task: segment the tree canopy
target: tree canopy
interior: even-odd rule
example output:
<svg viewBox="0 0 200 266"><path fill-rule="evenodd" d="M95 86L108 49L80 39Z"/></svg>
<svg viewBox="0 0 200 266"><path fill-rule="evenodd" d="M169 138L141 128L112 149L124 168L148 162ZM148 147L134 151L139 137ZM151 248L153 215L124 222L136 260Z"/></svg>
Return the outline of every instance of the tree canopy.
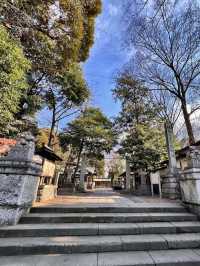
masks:
<svg viewBox="0 0 200 266"><path fill-rule="evenodd" d="M101 0L49 0L45 1L41 0L31 1L23 0L11 1L9 0L0 2L0 13L2 22L12 35L19 39L24 49L25 55L32 61L32 67L34 72L46 73L50 74L65 71L68 66L73 62L85 61L88 57L89 51L93 43L94 33L94 25L96 16L101 12Z"/></svg>
<svg viewBox="0 0 200 266"><path fill-rule="evenodd" d="M19 111L19 104L22 97L26 92L28 86L26 73L30 69L31 65L29 61L25 57L23 53L22 47L11 37L5 28L1 24L0 29L0 96L1 100L0 111L0 134L9 134L10 130L14 130L12 126L15 114Z"/></svg>
<svg viewBox="0 0 200 266"><path fill-rule="evenodd" d="M133 59L131 61L138 79L142 80L148 86L153 90L160 90L170 92L171 96L176 98L180 103L189 139L189 144L194 144L195 140L190 117L192 113L199 109L199 85L200 73L199 54L200 50L199 43L200 38L199 33L200 26L199 17L200 10L198 1L183 1L182 5L178 4L179 1L172 0L168 1L154 1L162 3L159 7L152 5L152 9L156 12L156 16L149 17L144 13L137 16L129 17L129 21L127 29L127 35L129 47L135 48L136 52ZM189 111L188 105L192 106L192 112ZM131 26L135 23L134 31ZM150 14L154 11L149 11Z"/></svg>
<svg viewBox="0 0 200 266"><path fill-rule="evenodd" d="M114 133L112 129L112 124L106 116L97 108L90 107L85 109L80 115L80 116L70 123L68 125L63 135L61 134L64 138L66 143L68 143L75 147L80 148L88 157L92 156L96 157L100 159L104 156L104 152L108 152L112 149L114 140Z"/></svg>
<svg viewBox="0 0 200 266"><path fill-rule="evenodd" d="M79 105L83 101L83 97L88 98L88 92L82 71L78 65L88 58L90 49L94 41L94 35L95 19L100 12L102 7L101 0L49 0L45 1L39 0L34 1L20 0L13 1L9 0L0 2L0 23L1 27L5 28L13 42L16 46L20 46L21 51L26 59L30 61L29 68L25 69L26 63L23 64L27 80L26 85L26 92L24 92L23 97L19 97L20 93L16 95L16 104L13 104L9 109L16 107L14 111L16 115L16 119L20 121L24 113L23 109L24 103L28 103L28 113L34 115L39 109L47 107L52 111L52 103L56 96L57 105L62 105L63 109L59 109L56 120L64 117L67 109L71 103ZM54 86L54 94L50 93L49 85ZM16 53L16 62L18 62L19 57ZM45 107L44 100L44 95L47 102ZM68 107L66 102L68 100Z"/></svg>
<svg viewBox="0 0 200 266"><path fill-rule="evenodd" d="M161 122L157 116L157 112L160 107L152 104L150 91L140 82L135 79L131 72L125 70L120 73L116 79L116 85L113 91L115 98L121 101L122 109L119 115L116 119L116 127L120 133L119 142L119 153L123 155L127 159L128 159L132 166L136 170L143 169L147 170L147 169L156 165L161 159L165 159L167 154L166 149L165 140L162 128Z"/></svg>
<svg viewBox="0 0 200 266"><path fill-rule="evenodd" d="M67 125L65 132L60 135L61 143L64 147L71 145L76 152L77 156L77 165L76 170L78 169L81 157L84 154L87 158L91 158L100 160L104 158L104 154L109 152L112 148L115 140L115 136L114 132L112 128L112 124L108 118L97 108L89 107L84 110L76 119Z"/></svg>
<svg viewBox="0 0 200 266"><path fill-rule="evenodd" d="M89 90L83 76L81 68L75 63L69 70L69 71L62 75L53 76L49 76L45 81L44 96L43 96L46 104L48 108L52 113L51 126L51 130L48 143L51 147L51 140L55 126L58 126L59 122L67 117L68 117L78 111L86 100L87 100L90 94Z"/></svg>

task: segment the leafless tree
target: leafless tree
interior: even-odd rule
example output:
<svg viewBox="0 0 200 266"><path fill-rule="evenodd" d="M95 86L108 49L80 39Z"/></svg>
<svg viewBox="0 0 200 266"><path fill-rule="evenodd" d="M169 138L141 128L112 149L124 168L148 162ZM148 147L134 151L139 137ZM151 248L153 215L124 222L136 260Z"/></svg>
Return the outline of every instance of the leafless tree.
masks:
<svg viewBox="0 0 200 266"><path fill-rule="evenodd" d="M175 125L179 118L181 114L181 105L179 99L176 98L178 97L172 97L172 95L167 91L162 90L158 91L153 91L151 94L151 98L152 100L158 108L157 107L158 112L157 113L161 120L162 120L171 124L171 125L173 129Z"/></svg>
<svg viewBox="0 0 200 266"><path fill-rule="evenodd" d="M169 1L160 7L159 16L155 16L153 19L145 18L138 20L131 31L129 26L129 44L134 45L137 51L136 55L134 59L135 71L137 77L148 85L153 90L158 91L169 92L172 97L180 102L183 115L189 139L189 143L192 145L195 141L190 116L193 112L199 108L199 101L200 91L199 93L200 69L200 10L197 4L189 0L183 5L176 8ZM193 106L191 114L188 109L189 104Z"/></svg>

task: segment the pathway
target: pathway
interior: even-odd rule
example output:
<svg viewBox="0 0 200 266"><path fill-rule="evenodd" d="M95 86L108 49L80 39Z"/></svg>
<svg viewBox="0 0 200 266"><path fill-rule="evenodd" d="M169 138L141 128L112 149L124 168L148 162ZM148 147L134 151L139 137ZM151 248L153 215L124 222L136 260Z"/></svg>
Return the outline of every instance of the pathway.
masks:
<svg viewBox="0 0 200 266"><path fill-rule="evenodd" d="M122 195L116 192L98 190L94 193L89 193L63 196L51 201L35 204L30 213L22 218L18 226L0 228L0 266L60 266L64 265L71 266L148 266L200 265L200 223L195 215L190 214L178 203L167 200L155 198L137 197Z"/></svg>

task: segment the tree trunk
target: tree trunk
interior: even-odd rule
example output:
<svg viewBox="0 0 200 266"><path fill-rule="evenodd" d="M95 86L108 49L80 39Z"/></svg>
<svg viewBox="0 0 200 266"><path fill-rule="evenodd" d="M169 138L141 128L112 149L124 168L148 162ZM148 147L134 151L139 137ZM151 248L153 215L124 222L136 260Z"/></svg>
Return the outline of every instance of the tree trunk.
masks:
<svg viewBox="0 0 200 266"><path fill-rule="evenodd" d="M83 139L81 142L79 151L78 156L76 167L73 175L73 178L75 178L77 172L79 167L81 156L83 150L83 146L84 142Z"/></svg>
<svg viewBox="0 0 200 266"><path fill-rule="evenodd" d="M188 112L187 107L186 100L184 99L181 100L183 114L184 118L187 131L189 139L189 144L192 145L195 143L195 139L192 126L190 119L190 116Z"/></svg>
<svg viewBox="0 0 200 266"><path fill-rule="evenodd" d="M71 150L68 158L65 165L64 174L64 178L67 183L69 180L69 176L70 172L72 175L73 171L72 170L72 174L70 170L72 168L71 163L73 163L73 161L72 150Z"/></svg>
<svg viewBox="0 0 200 266"><path fill-rule="evenodd" d="M50 133L49 135L48 146L52 148L52 144L53 134L56 123L55 110L53 110L52 119Z"/></svg>

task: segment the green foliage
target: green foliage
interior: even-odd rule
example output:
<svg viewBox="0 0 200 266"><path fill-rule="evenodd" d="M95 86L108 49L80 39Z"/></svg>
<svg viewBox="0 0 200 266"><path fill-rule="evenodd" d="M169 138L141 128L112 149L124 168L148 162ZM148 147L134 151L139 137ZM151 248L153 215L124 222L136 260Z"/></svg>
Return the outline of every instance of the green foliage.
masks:
<svg viewBox="0 0 200 266"><path fill-rule="evenodd" d="M120 129L125 130L132 126L133 124L144 123L145 121L154 119L157 111L158 107L153 104L151 100L151 96L149 90L140 82L135 79L133 75L129 70L125 70L117 76L116 81L116 86L113 92L115 99L121 101L121 112L117 120L117 124Z"/></svg>
<svg viewBox="0 0 200 266"><path fill-rule="evenodd" d="M43 146L48 144L48 142L50 130L49 128L42 128L38 130L38 134L36 140L36 145L37 149L39 149L43 147Z"/></svg>
<svg viewBox="0 0 200 266"><path fill-rule="evenodd" d="M109 163L109 177L113 179L117 178L122 174L125 169L125 164L124 166L123 161L120 157L119 154L115 154L113 157L113 158Z"/></svg>
<svg viewBox="0 0 200 266"><path fill-rule="evenodd" d="M55 107L53 106L58 104L60 112L62 112L66 109L81 105L89 96L89 91L86 83L83 77L82 71L78 64L73 64L70 68L65 74L61 75L53 76L49 76L48 83L44 85L46 86L44 87L48 88L46 93L45 96L45 100L47 100L47 104L51 110Z"/></svg>
<svg viewBox="0 0 200 266"><path fill-rule="evenodd" d="M89 162L89 165L95 168L96 173L97 175L97 177L104 177L105 173L105 161L104 159L100 160L92 160L92 158Z"/></svg>
<svg viewBox="0 0 200 266"><path fill-rule="evenodd" d="M116 78L116 87L114 90L114 95L116 99L121 101L122 109L116 120L116 126L122 134L119 152L128 159L135 170L153 168L160 160L165 159L167 154L165 141L164 132L161 122L156 115L159 107L158 107L151 103L151 96L148 89L144 86L139 81L135 80L131 72L125 70Z"/></svg>
<svg viewBox="0 0 200 266"><path fill-rule="evenodd" d="M114 143L114 139L115 135L112 129L112 123L102 113L98 108L88 108L83 111L79 117L72 122L68 124L66 129L66 133L61 134L61 143L63 146L71 144L73 147L87 155L88 158L92 158L101 159L104 157L104 153L111 150Z"/></svg>
<svg viewBox="0 0 200 266"><path fill-rule="evenodd" d="M6 30L3 26L0 26L0 96L1 100L0 111L0 134L8 134L12 128L12 124L14 117L14 115L18 112L21 98L26 91L28 87L26 76L27 71L30 69L30 64L28 60L24 57L23 50L17 42L11 38Z"/></svg>
<svg viewBox="0 0 200 266"><path fill-rule="evenodd" d="M80 60L86 60L88 56L90 47L93 43L95 18L101 11L101 0L58 0L60 1L50 0L45 1L39 0L34 1L26 0L18 0L16 1L2 1L0 4L0 15L2 15L4 25L10 30L10 32L20 40L24 48L27 57L32 61L33 71L48 74L62 73L73 62L77 62Z"/></svg>
<svg viewBox="0 0 200 266"><path fill-rule="evenodd" d="M41 102L41 98L44 94L43 87L44 83L51 78L50 82L60 83L64 83L63 77L67 75L67 83L71 78L71 82L80 87L78 73L76 76L71 72L74 64L80 63L88 58L90 49L93 44L95 19L97 15L101 12L101 0L49 0L45 1L41 0L18 0L14 1L0 1L0 21L14 38L21 43L25 55L31 62L31 69L29 75L29 87L27 92L21 100L20 111L19 109L17 119L21 119L23 112L22 107L25 102L29 104L29 113L33 114L42 108ZM75 84L75 77L77 79ZM83 101L77 99L76 101Z"/></svg>
<svg viewBox="0 0 200 266"><path fill-rule="evenodd" d="M50 133L50 129L48 128L40 128L38 131L38 133L36 139L36 148L37 150L41 149L44 145L48 145L48 142ZM64 152L63 151L60 145L59 137L53 132L52 144L52 148L56 154L60 156L61 158L66 159L66 153Z"/></svg>
<svg viewBox="0 0 200 266"><path fill-rule="evenodd" d="M148 125L138 125L131 129L125 139L121 143L121 147L118 152L125 156L130 162L134 170L138 170L141 169L145 170L152 169L161 161L167 159L167 153L164 135L160 129L156 127L152 127Z"/></svg>
<svg viewBox="0 0 200 266"><path fill-rule="evenodd" d="M74 114L89 97L89 91L86 83L83 77L81 68L77 64L73 64L70 68L65 74L61 75L53 76L49 76L45 83L45 88L44 97L45 103L49 109L52 113L51 130L49 141L49 145L51 146L51 141L52 135L56 125L62 120L71 115Z"/></svg>

